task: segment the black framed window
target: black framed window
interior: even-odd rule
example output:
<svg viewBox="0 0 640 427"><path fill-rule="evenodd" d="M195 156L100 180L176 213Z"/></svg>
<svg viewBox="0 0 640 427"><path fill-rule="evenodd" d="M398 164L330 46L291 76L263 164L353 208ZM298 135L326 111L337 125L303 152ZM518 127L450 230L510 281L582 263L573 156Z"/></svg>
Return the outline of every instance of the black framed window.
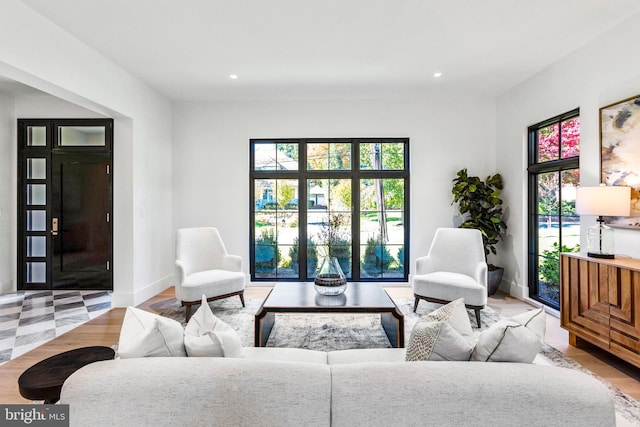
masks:
<svg viewBox="0 0 640 427"><path fill-rule="evenodd" d="M580 223L575 211L576 189L579 183L580 125L579 108L532 126L528 130L529 151L528 182L529 189L528 194L528 248L529 296L559 310L559 293L560 271L559 252L579 251L580 231Z"/></svg>
<svg viewBox="0 0 640 427"><path fill-rule="evenodd" d="M408 280L409 217L409 138L329 138L322 139L251 139L250 144L250 215L251 245L250 268L252 280L274 280L305 281L314 279L320 258L325 256L336 257L349 281L404 281Z"/></svg>

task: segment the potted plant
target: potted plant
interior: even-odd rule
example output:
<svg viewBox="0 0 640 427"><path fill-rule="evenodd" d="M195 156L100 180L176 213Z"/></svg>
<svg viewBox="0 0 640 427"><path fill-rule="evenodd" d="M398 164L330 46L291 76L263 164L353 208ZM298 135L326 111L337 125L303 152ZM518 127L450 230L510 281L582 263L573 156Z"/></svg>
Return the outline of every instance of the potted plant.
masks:
<svg viewBox="0 0 640 427"><path fill-rule="evenodd" d="M490 253L496 254L496 245L504 236L507 226L503 219L502 200L500 196L503 186L502 176L498 173L483 180L475 176L468 176L467 169L465 168L458 171L457 176L453 181L454 184L452 190L454 197L453 203L457 203L462 220L459 228L471 228L478 229L482 234L486 258ZM488 295L493 295L499 287L505 269L487 262L488 266Z"/></svg>

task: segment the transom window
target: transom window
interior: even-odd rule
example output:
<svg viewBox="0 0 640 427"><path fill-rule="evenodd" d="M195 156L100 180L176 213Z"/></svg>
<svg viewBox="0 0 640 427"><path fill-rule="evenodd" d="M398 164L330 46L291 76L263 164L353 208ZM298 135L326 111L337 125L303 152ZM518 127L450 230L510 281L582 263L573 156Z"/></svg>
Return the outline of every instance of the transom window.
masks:
<svg viewBox="0 0 640 427"><path fill-rule="evenodd" d="M409 172L408 167L409 143L408 138L368 139L293 139L273 140L255 139L250 141L251 252L250 265L252 280L280 280L303 281L314 279L321 258L326 256L335 257L349 280L360 281L407 281L408 277L409 217Z"/></svg>

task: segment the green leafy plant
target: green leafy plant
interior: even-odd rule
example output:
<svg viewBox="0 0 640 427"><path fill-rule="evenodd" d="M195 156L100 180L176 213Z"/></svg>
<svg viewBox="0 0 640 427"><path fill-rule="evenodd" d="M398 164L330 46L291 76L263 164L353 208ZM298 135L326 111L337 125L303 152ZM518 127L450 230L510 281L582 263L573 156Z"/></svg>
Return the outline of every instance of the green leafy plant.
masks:
<svg viewBox="0 0 640 427"><path fill-rule="evenodd" d="M399 270L404 270L405 256L405 251L404 244L398 251L397 257L397 261Z"/></svg>
<svg viewBox="0 0 640 427"><path fill-rule="evenodd" d="M255 242L255 268L257 273L263 273L273 271L277 266L280 260L281 255L280 250L277 245L277 239L275 235L275 231L272 229L266 229L261 231L261 235Z"/></svg>
<svg viewBox="0 0 640 427"><path fill-rule="evenodd" d="M363 267L366 272L372 275L379 274L388 269L388 268L394 259L384 244L377 238L369 238L365 250Z"/></svg>
<svg viewBox="0 0 640 427"><path fill-rule="evenodd" d="M507 226L503 219L502 200L500 196L503 186L501 174L489 175L484 181L475 176L469 176L465 167L457 173L452 190L454 197L453 203L458 203L459 212L463 217L464 221L459 228L471 228L481 230L485 251L485 255L496 254L496 245L505 234Z"/></svg>
<svg viewBox="0 0 640 427"><path fill-rule="evenodd" d="M577 252L581 249L579 244L573 247L569 247L564 245L560 246L557 242L553 242L551 248L543 250L542 253L543 260L540 264L539 269L539 275L542 280L546 281L548 285L555 286L559 286L560 280L560 260L559 262L560 252Z"/></svg>
<svg viewBox="0 0 640 427"><path fill-rule="evenodd" d="M311 239L307 239L307 274L309 275L316 270L317 266L317 260L318 256L316 244ZM291 266L296 274L299 272L299 240L297 237L294 239L293 246L289 250L289 256L291 259Z"/></svg>

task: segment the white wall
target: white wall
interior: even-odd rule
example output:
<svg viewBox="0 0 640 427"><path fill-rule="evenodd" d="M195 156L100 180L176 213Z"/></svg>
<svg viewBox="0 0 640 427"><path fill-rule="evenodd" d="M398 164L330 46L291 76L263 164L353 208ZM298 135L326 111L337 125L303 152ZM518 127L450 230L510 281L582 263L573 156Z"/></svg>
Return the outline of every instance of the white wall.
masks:
<svg viewBox="0 0 640 427"><path fill-rule="evenodd" d="M504 279L511 283L509 291L517 297L528 297L527 277L526 236L527 189L526 184L527 151L526 131L529 126L580 106L581 126L581 185L597 185L599 181L599 108L609 104L640 93L640 51L631 47L630 41L637 39L637 29L640 24L640 14L637 14L602 36L588 43L581 48L537 75L499 97L497 104L497 138L496 163L505 180L505 202L509 207L509 237L501 250L503 263L508 266ZM616 229L616 253L640 258L640 231ZM582 220L582 246L585 247L586 227L594 224L594 217Z"/></svg>
<svg viewBox="0 0 640 427"><path fill-rule="evenodd" d="M16 167L16 122L14 108L14 97L0 92L0 295L6 293L15 291L16 285L16 213L17 203L16 188L17 184L16 177L17 172Z"/></svg>
<svg viewBox="0 0 640 427"><path fill-rule="evenodd" d="M346 137L409 137L411 162L411 266L417 256L425 255L436 227L451 226L454 209L450 204L452 180L459 169L467 167L470 173L484 176L494 171L495 124L495 103L491 100L448 97L416 101L328 101L184 102L174 104L173 125L174 228L209 225L218 227L229 252L243 256L245 272L248 272L249 246L249 139L254 138Z"/></svg>
<svg viewBox="0 0 640 427"><path fill-rule="evenodd" d="M174 271L172 254L171 139L171 107L168 100L156 93L145 84L17 0L3 0L0 22L0 75L34 87L61 99L114 119L114 290L112 302L114 306L136 305L171 285ZM6 239L5 232L1 229L0 241ZM3 187L9 183L1 182Z"/></svg>

